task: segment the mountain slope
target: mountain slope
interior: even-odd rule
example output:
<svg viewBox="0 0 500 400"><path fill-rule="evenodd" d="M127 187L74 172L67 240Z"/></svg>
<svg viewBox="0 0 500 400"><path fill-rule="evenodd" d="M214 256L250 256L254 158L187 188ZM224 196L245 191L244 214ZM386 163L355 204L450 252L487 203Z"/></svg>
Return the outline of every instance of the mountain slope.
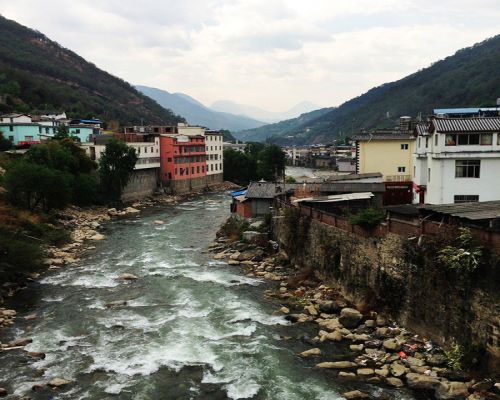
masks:
<svg viewBox="0 0 500 400"><path fill-rule="evenodd" d="M432 113L433 108L480 106L493 105L500 94L500 34L475 45L458 51L452 55L400 80L377 87L312 120L305 114L308 119L307 123L286 121L288 127L279 131L272 140L283 144L288 143L298 144L328 142L341 135L348 136L360 130L394 126L401 115L417 115L420 111L424 117ZM262 138L272 125L241 133L250 139Z"/></svg>
<svg viewBox="0 0 500 400"><path fill-rule="evenodd" d="M64 48L40 33L0 16L0 113L13 111L30 112L37 110L47 111L64 110L71 117L98 117L108 121L114 120L122 124L138 124L142 122L154 124L171 124L182 121L182 118L165 109L149 98L143 95L126 82L98 68L73 52Z"/></svg>
<svg viewBox="0 0 500 400"><path fill-rule="evenodd" d="M175 112L183 115L190 124L204 126L213 129L227 129L232 131L236 131L258 127L264 125L265 123L247 117L214 111L206 107L202 104L188 95L180 93L172 93L162 90L145 86L137 85L137 89L157 102L164 107L171 109Z"/></svg>
<svg viewBox="0 0 500 400"><path fill-rule="evenodd" d="M296 118L279 122L277 123L266 125L256 129L239 132L233 135L239 140L246 141L265 141L269 138L279 138L285 141L292 139L288 138L289 132L293 132L298 125L307 132L308 126L318 118L330 112L333 108L326 108L322 109L303 114Z"/></svg>
<svg viewBox="0 0 500 400"><path fill-rule="evenodd" d="M319 108L317 105L306 101L301 102L290 109L282 112L272 112L264 110L258 107L238 103L228 100L220 100L213 103L210 108L217 111L231 113L233 114L246 116L252 118L270 123L272 123L292 118L296 118L302 114L313 111Z"/></svg>

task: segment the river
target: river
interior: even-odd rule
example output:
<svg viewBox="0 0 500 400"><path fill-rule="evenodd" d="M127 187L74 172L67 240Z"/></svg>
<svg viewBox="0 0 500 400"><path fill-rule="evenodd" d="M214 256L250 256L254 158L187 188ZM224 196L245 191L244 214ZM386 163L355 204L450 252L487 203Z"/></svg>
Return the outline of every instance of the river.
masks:
<svg viewBox="0 0 500 400"><path fill-rule="evenodd" d="M33 337L33 342L25 349L47 353L44 360L26 362L16 351L0 352L0 385L17 395L29 394L33 399L279 399L287 400L338 399L341 391L363 387L358 383L339 383L329 371L311 369L314 362L297 358L296 353L312 347L298 339L317 334L309 325L290 325L283 317L272 314L280 305L270 300L264 300L263 293L270 284L244 275L240 269L212 259L206 249L213 240L218 227L228 217L229 201L225 194L211 194L181 204L144 211L140 216L111 221L105 227L106 240L97 243L95 249L86 251L80 262L46 274L37 282L17 296L18 321L12 330L2 333L14 337ZM74 380L73 384L53 391L31 392L32 385L45 383L56 377ZM141 279L129 282L115 279L122 273L133 273ZM105 304L118 300L127 300L127 305L109 308ZM36 320L22 322L22 317L35 312ZM154 224L155 219L165 221L163 225ZM396 398L411 398L404 394L397 394ZM366 387L373 392L381 389Z"/></svg>

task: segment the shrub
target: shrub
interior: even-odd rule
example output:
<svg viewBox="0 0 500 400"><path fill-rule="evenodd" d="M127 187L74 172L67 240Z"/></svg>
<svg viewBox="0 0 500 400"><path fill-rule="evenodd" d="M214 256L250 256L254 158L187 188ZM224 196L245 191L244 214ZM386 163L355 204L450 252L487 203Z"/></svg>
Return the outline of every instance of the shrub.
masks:
<svg viewBox="0 0 500 400"><path fill-rule="evenodd" d="M461 271L469 273L474 271L479 266L482 255L482 251L480 247L476 247L473 245L472 234L469 228L459 228L459 234L454 244L446 246L438 252L438 261L444 265L449 269L457 271Z"/></svg>
<svg viewBox="0 0 500 400"><path fill-rule="evenodd" d="M447 360L447 364L449 368L455 371L462 371L462 364L464 356L464 352L462 347L456 343L451 346L450 350L445 350L444 352Z"/></svg>
<svg viewBox="0 0 500 400"><path fill-rule="evenodd" d="M363 228L367 229L371 229L375 227L381 223L385 218L385 214L383 210L378 209L374 208L367 208L352 216L348 219L348 223L352 225L357 225Z"/></svg>

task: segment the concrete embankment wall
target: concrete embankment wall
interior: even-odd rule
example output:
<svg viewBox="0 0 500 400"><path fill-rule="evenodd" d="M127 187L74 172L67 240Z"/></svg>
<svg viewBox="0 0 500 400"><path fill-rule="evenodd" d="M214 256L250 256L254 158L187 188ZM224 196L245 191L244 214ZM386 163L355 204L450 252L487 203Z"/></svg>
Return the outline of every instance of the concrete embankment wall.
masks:
<svg viewBox="0 0 500 400"><path fill-rule="evenodd" d="M151 169L134 170L131 175L130 179L122 194L122 200L126 202L136 200L152 195L156 189L158 185L158 178L159 168L149 168Z"/></svg>
<svg viewBox="0 0 500 400"><path fill-rule="evenodd" d="M500 264L498 256L493 253L487 256L489 260L472 273L464 273L446 268L437 261L436 254L445 245L443 238L427 236L409 238L397 234L389 233L381 237L353 233L301 215L297 212L288 212L273 219L273 235L290 257L291 262L303 269L308 269L321 279L336 287L352 302L362 309L384 311L403 325L422 336L429 337L445 347L455 342L461 344L466 348L476 347L485 351L484 363L491 371L500 367Z"/></svg>

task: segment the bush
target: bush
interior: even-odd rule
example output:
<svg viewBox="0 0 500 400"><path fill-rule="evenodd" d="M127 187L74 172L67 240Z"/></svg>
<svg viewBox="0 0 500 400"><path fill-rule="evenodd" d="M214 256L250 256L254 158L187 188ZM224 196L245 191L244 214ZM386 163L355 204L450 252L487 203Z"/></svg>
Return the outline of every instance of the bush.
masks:
<svg viewBox="0 0 500 400"><path fill-rule="evenodd" d="M373 208L368 208L363 210L357 214L353 215L348 219L348 223L352 225L357 225L365 229L372 229L377 226L385 219L385 215L384 211L379 209Z"/></svg>
<svg viewBox="0 0 500 400"><path fill-rule="evenodd" d="M481 247L475 247L472 242L472 235L470 229L466 228L459 228L459 233L454 244L445 247L438 252L438 261L444 265L449 269L457 271L463 271L467 273L473 272L479 265L482 254Z"/></svg>
<svg viewBox="0 0 500 400"><path fill-rule="evenodd" d="M218 233L221 235L226 236L229 240L234 241L240 240L244 231L248 230L250 224L245 220L240 219L236 217L231 217L223 224Z"/></svg>

